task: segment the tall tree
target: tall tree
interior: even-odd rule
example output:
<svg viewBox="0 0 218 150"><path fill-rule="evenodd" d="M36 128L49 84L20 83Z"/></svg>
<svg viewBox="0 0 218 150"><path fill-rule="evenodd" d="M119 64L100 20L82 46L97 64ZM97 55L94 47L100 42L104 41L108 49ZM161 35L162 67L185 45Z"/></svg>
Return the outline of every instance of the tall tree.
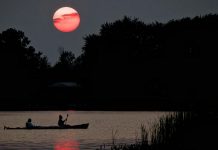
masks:
<svg viewBox="0 0 218 150"><path fill-rule="evenodd" d="M81 74L83 85L87 86L87 90L97 97L112 97L110 98L128 97L149 99L150 98L164 98L176 100L181 100L181 103L187 103L191 99L193 103L198 103L202 99L216 99L218 96L216 93L218 80L214 69L218 63L217 58L218 53L217 49L218 47L217 43L218 41L216 37L218 33L218 15L209 14L205 16L190 18L183 18L179 20L172 20L164 24L157 22L150 24L146 24L136 19L125 17L121 20L110 23L106 23L102 25L99 34L92 34L85 37L85 44L83 48L83 53L76 61L76 66Z"/></svg>
<svg viewBox="0 0 218 150"><path fill-rule="evenodd" d="M50 66L48 62L47 57L42 54L41 52L37 52L34 47L30 46L30 40L25 36L24 32L14 29L10 28L0 33L0 56L1 82L4 88L2 92L1 97L7 98L24 99L28 97L34 93L38 90L45 79L45 74L47 70Z"/></svg>
<svg viewBox="0 0 218 150"><path fill-rule="evenodd" d="M58 61L55 65L55 66L53 67L58 68L61 70L69 70L73 68L75 59L75 55L70 51L67 51L63 49L60 49L60 55Z"/></svg>
<svg viewBox="0 0 218 150"><path fill-rule="evenodd" d="M53 74L54 80L58 80L61 81L65 80L70 81L74 81L75 76L74 72L75 56L71 51L67 51L63 49L65 48L60 48L59 50L60 54L57 62L53 67Z"/></svg>
<svg viewBox="0 0 218 150"><path fill-rule="evenodd" d="M14 29L10 28L0 34L0 47L1 65L2 63L4 67L9 67L31 70L38 70L45 69L49 68L49 64L46 56L45 56L40 52L36 52L35 48L31 46L29 46L30 42L30 41L24 34L24 32Z"/></svg>

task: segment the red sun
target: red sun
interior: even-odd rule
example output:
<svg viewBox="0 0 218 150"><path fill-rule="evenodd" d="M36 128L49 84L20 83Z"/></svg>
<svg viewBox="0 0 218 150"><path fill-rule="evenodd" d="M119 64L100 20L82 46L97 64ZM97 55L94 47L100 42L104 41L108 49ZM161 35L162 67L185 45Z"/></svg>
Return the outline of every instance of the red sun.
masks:
<svg viewBox="0 0 218 150"><path fill-rule="evenodd" d="M54 25L59 31L66 32L71 32L77 29L80 23L80 16L76 10L72 8L68 7L63 7L59 9L54 13L53 20Z"/></svg>

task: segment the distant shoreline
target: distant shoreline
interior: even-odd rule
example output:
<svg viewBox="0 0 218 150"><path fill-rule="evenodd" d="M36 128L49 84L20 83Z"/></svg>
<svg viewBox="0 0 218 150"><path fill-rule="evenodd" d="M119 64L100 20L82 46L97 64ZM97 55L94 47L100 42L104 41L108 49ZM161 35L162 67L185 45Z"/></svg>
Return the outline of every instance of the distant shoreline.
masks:
<svg viewBox="0 0 218 150"><path fill-rule="evenodd" d="M52 105L54 106L48 105L16 105L2 104L4 105L0 105L0 111L67 111L71 110L82 111L216 111L216 106L212 107L204 106L206 107L200 106L173 106L169 105L159 106L143 105L135 107L133 106L128 105L120 106L112 106L114 105L108 106L98 105L82 106L62 105Z"/></svg>

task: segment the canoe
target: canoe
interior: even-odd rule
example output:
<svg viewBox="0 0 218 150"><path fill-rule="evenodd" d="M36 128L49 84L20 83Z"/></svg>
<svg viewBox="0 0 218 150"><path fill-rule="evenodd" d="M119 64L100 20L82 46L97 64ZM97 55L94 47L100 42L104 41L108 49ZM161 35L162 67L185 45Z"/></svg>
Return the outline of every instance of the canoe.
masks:
<svg viewBox="0 0 218 150"><path fill-rule="evenodd" d="M72 125L67 125L63 127L55 126L35 126L31 128L21 127L10 127L4 126L4 130L26 130L41 129L87 129L89 125L89 123L85 123L87 124Z"/></svg>

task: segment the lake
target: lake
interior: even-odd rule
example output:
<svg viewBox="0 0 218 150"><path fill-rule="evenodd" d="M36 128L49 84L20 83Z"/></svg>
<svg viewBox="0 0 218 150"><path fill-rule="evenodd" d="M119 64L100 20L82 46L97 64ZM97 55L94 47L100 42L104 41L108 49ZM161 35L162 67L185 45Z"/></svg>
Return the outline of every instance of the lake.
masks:
<svg viewBox="0 0 218 150"><path fill-rule="evenodd" d="M142 124L149 128L153 122L157 121L159 117L167 113L168 112L150 111L133 111L135 112L127 111L19 111L7 112L5 111L0 113L1 126L0 131L0 149L9 150L16 150L20 149L25 150L39 150L37 149L44 150L94 150L100 148L100 145L105 145L107 146L112 144L112 137L115 137L115 142L120 143L132 143L139 139L140 139L140 128ZM66 130L9 130L3 130L4 125L12 127L23 127L28 118L31 118L34 125L57 125L58 117L60 113L65 118L69 114L68 118L67 123L72 125L76 124L89 123L89 128L84 130L76 130L72 129Z"/></svg>

